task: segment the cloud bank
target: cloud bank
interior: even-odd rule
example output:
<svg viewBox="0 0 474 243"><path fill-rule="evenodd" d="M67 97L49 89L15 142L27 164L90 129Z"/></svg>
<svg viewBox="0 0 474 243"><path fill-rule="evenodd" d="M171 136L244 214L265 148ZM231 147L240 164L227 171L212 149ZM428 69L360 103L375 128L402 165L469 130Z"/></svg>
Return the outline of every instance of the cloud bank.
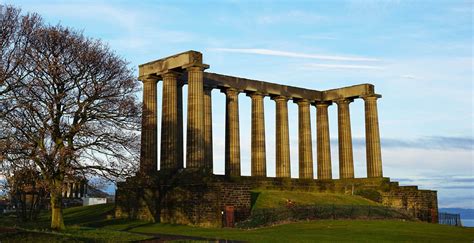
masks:
<svg viewBox="0 0 474 243"><path fill-rule="evenodd" d="M265 55L271 56L290 57L297 58L318 59L322 60L341 61L379 61L379 59L366 57L349 56L329 55L322 55L303 53L283 51L266 49L246 48L212 48L211 51L227 52L238 53L250 54Z"/></svg>

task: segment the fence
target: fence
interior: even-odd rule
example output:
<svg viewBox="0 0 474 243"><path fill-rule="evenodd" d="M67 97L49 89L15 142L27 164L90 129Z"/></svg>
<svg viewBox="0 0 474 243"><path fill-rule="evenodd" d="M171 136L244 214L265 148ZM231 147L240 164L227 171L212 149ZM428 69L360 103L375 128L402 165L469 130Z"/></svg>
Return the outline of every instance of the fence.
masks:
<svg viewBox="0 0 474 243"><path fill-rule="evenodd" d="M457 226L461 227L462 225L460 214L441 213L440 211L439 216L439 224L443 224L448 225Z"/></svg>
<svg viewBox="0 0 474 243"><path fill-rule="evenodd" d="M276 222L305 220L324 219L387 219L385 218L412 220L413 218L412 212L402 209L393 208L393 207L365 205L306 205L304 206L293 206L285 208L272 208L254 209L249 219L239 223L239 227L245 228L249 228L271 224Z"/></svg>

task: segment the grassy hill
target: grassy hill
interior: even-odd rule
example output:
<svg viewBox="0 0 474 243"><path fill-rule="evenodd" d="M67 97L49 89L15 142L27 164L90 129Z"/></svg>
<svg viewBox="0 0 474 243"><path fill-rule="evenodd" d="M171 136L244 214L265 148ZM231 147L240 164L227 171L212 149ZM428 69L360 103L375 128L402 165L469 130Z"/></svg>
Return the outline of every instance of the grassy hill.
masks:
<svg viewBox="0 0 474 243"><path fill-rule="evenodd" d="M294 191L268 190L256 190L252 192L252 214L247 220L238 223L236 227L243 228L253 228L291 222L310 220L337 219L394 219L415 220L403 210L396 210L360 196L331 193L308 192Z"/></svg>
<svg viewBox="0 0 474 243"><path fill-rule="evenodd" d="M0 217L0 242L99 242L134 241L147 239L152 237L139 234L122 231L109 230L93 227L90 225L106 221L114 211L114 204L103 204L90 206L76 207L64 209L64 218L67 229L59 233L53 232L49 232L48 229L50 222L50 212L43 212L38 219L32 222L23 222L17 221L15 217L9 216L4 216Z"/></svg>
<svg viewBox="0 0 474 243"><path fill-rule="evenodd" d="M257 190L252 192L254 195L254 200L253 209L266 208L274 208L285 207L288 199L292 201L297 205L364 205L368 206L371 205L375 206L380 204L356 195L349 195L330 193L305 192L293 191L269 190Z"/></svg>
<svg viewBox="0 0 474 243"><path fill-rule="evenodd" d="M188 226L153 223L133 220L118 220L107 217L113 209L113 205L101 205L71 208L65 210L65 220L68 228L65 232L57 233L46 232L41 228L47 224L46 213L36 222L28 224L28 230L18 230L13 233L0 230L0 242L7 242L99 242L134 241L158 237L167 237L171 235L185 235L189 237L202 237L199 239L218 239L239 240L253 242L312 242L316 241L331 242L335 241L368 242L393 241L391 242L408 241L417 242L421 241L444 242L472 242L474 238L474 228L463 228L417 222L407 222L391 220L324 220L300 222L248 230L238 229L203 228ZM2 217L0 221L1 225L13 226L14 219ZM23 227L22 223L16 226Z"/></svg>
<svg viewBox="0 0 474 243"><path fill-rule="evenodd" d="M132 232L147 233L180 234L214 239L224 239L239 240L253 242L336 242L342 241L349 242L460 242L472 242L474 239L474 228L463 228L417 222L408 222L388 220L319 220L286 224L249 230L237 229L207 229L195 227L164 224L152 224L134 228Z"/></svg>

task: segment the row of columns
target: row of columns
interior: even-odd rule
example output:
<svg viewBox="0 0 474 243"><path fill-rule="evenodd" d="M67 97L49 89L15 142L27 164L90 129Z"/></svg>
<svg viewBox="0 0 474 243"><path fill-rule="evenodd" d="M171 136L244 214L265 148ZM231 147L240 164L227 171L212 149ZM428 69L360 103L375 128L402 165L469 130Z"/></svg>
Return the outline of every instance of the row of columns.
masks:
<svg viewBox="0 0 474 243"><path fill-rule="evenodd" d="M65 198L80 198L84 197L87 192L87 184L85 181L82 181L78 182L68 182L64 183L64 184L62 192L62 197Z"/></svg>
<svg viewBox="0 0 474 243"><path fill-rule="evenodd" d="M240 175L240 150L238 108L238 90L229 88L224 91L226 95L226 175L235 176ZM251 160L251 176L266 176L265 131L263 95L257 92L248 94L252 99ZM365 103L365 110L367 154L367 174L368 178L383 176L382 169L377 109L376 101L379 95L363 96ZM298 126L299 178L308 179L313 179L313 164L310 110L311 101L305 99L298 99L294 101L298 106ZM340 179L354 178L354 168L349 105L354 99L342 99L334 101L338 106L339 173ZM290 177L290 156L287 97L277 96L272 98L276 104L276 177ZM317 179L332 179L328 108L333 103L326 101L314 102L317 109Z"/></svg>
<svg viewBox="0 0 474 243"><path fill-rule="evenodd" d="M180 73L169 70L164 72L158 76L151 75L145 77L141 77L143 84L143 102L142 125L140 170L141 174L148 174L153 171L157 171L157 106L156 102L157 98L157 83L160 79L163 80L162 125L161 142L161 149L160 168L166 170L171 170L183 168L184 155L183 146L183 125L182 84L178 79ZM210 90L204 90L203 83L203 74L204 66L192 66L187 68L188 80L188 109L186 158L187 168L212 169L212 112L210 108L211 101Z"/></svg>
<svg viewBox="0 0 474 243"><path fill-rule="evenodd" d="M145 77L141 78L144 84L143 95L144 100L143 109L141 162L140 169L142 173L156 171L157 123L156 85L159 79L163 79L163 90L161 148L161 169L178 169L183 168L183 150L182 85L178 80L179 72L167 71L158 76ZM212 103L211 88L205 88L203 84L203 66L192 66L187 68L188 80L188 116L186 156L187 168L198 168L212 171ZM225 155L225 174L231 176L240 176L241 172L240 161L240 142L238 97L239 91L233 88L225 88L221 91L226 94ZM251 172L252 176L266 176L265 122L264 113L264 94L257 92L251 92L247 94L252 99ZM365 104L367 168L367 177L382 177L382 170L377 108L376 100L380 96L372 95L363 97ZM306 99L295 99L294 101L298 106L298 118L299 178L313 179L313 162L310 111L311 101ZM341 179L354 178L354 170L349 106L353 99L341 99L334 101L338 106L339 175ZM273 96L276 106L276 177L290 177L290 154L287 97L281 96ZM319 179L332 179L328 114L328 108L333 102L319 101L314 103L317 109L317 175Z"/></svg>

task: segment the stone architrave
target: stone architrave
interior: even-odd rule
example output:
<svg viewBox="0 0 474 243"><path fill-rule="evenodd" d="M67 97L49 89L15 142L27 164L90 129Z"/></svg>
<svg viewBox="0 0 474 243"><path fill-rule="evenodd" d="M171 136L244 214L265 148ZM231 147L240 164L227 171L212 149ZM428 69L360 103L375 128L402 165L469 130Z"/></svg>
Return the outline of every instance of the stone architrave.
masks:
<svg viewBox="0 0 474 243"><path fill-rule="evenodd" d="M307 99L299 99L294 102L298 104L298 132L299 136L298 140L299 160L299 179L314 179L313 168L312 141L311 134L310 104L310 103Z"/></svg>
<svg viewBox="0 0 474 243"><path fill-rule="evenodd" d="M367 167L367 176L370 178L379 177L383 177L382 165L381 152L378 117L377 106L377 99L381 97L380 95L371 95L367 96L363 96L365 103L365 117L366 139L366 145Z"/></svg>
<svg viewBox="0 0 474 243"><path fill-rule="evenodd" d="M145 174L149 174L153 173L157 171L157 88L158 76L148 75L143 77L140 77L140 79L143 83L143 96L142 119L141 142L140 165L140 173Z"/></svg>
<svg viewBox="0 0 474 243"><path fill-rule="evenodd" d="M288 115L288 111L287 104L288 98L283 96L277 96L272 98L275 102L276 106L276 165L276 177L282 177L289 178L291 177L290 154L289 134Z"/></svg>
<svg viewBox="0 0 474 243"><path fill-rule="evenodd" d="M339 160L339 169L340 179L354 178L354 170L353 158L352 139L351 130L350 117L349 104L354 100L350 99L341 99L335 101L338 106L338 126Z"/></svg>
<svg viewBox="0 0 474 243"><path fill-rule="evenodd" d="M318 179L323 180L328 180L332 179L331 157L330 146L329 124L328 113L328 107L333 103L329 102L316 102L317 114L316 118L317 132L317 173Z"/></svg>
<svg viewBox="0 0 474 243"><path fill-rule="evenodd" d="M204 133L205 153L205 168L210 169L212 172L213 164L213 149L212 126L212 88L204 87L204 123L205 129Z"/></svg>
<svg viewBox="0 0 474 243"><path fill-rule="evenodd" d="M204 134L205 130L204 121L204 103L203 80L203 74L204 66L192 66L187 68L188 76L188 110L187 137L186 160L187 168L205 168L205 151Z"/></svg>
<svg viewBox="0 0 474 243"><path fill-rule="evenodd" d="M162 118L161 147L161 151L160 170L171 169L178 169L183 168L183 164L179 162L179 134L178 111L178 83L177 79L180 73L169 71L162 74L163 82Z"/></svg>
<svg viewBox="0 0 474 243"><path fill-rule="evenodd" d="M226 117L225 140L225 174L229 176L241 176L240 157L240 143L239 118L238 97L239 91L232 88L228 88L224 90L226 97Z"/></svg>
<svg viewBox="0 0 474 243"><path fill-rule="evenodd" d="M252 122L251 139L251 175L253 176L266 177L266 159L265 136L265 130L264 107L264 95L260 93L254 92L247 95L251 97L252 102L251 117Z"/></svg>

